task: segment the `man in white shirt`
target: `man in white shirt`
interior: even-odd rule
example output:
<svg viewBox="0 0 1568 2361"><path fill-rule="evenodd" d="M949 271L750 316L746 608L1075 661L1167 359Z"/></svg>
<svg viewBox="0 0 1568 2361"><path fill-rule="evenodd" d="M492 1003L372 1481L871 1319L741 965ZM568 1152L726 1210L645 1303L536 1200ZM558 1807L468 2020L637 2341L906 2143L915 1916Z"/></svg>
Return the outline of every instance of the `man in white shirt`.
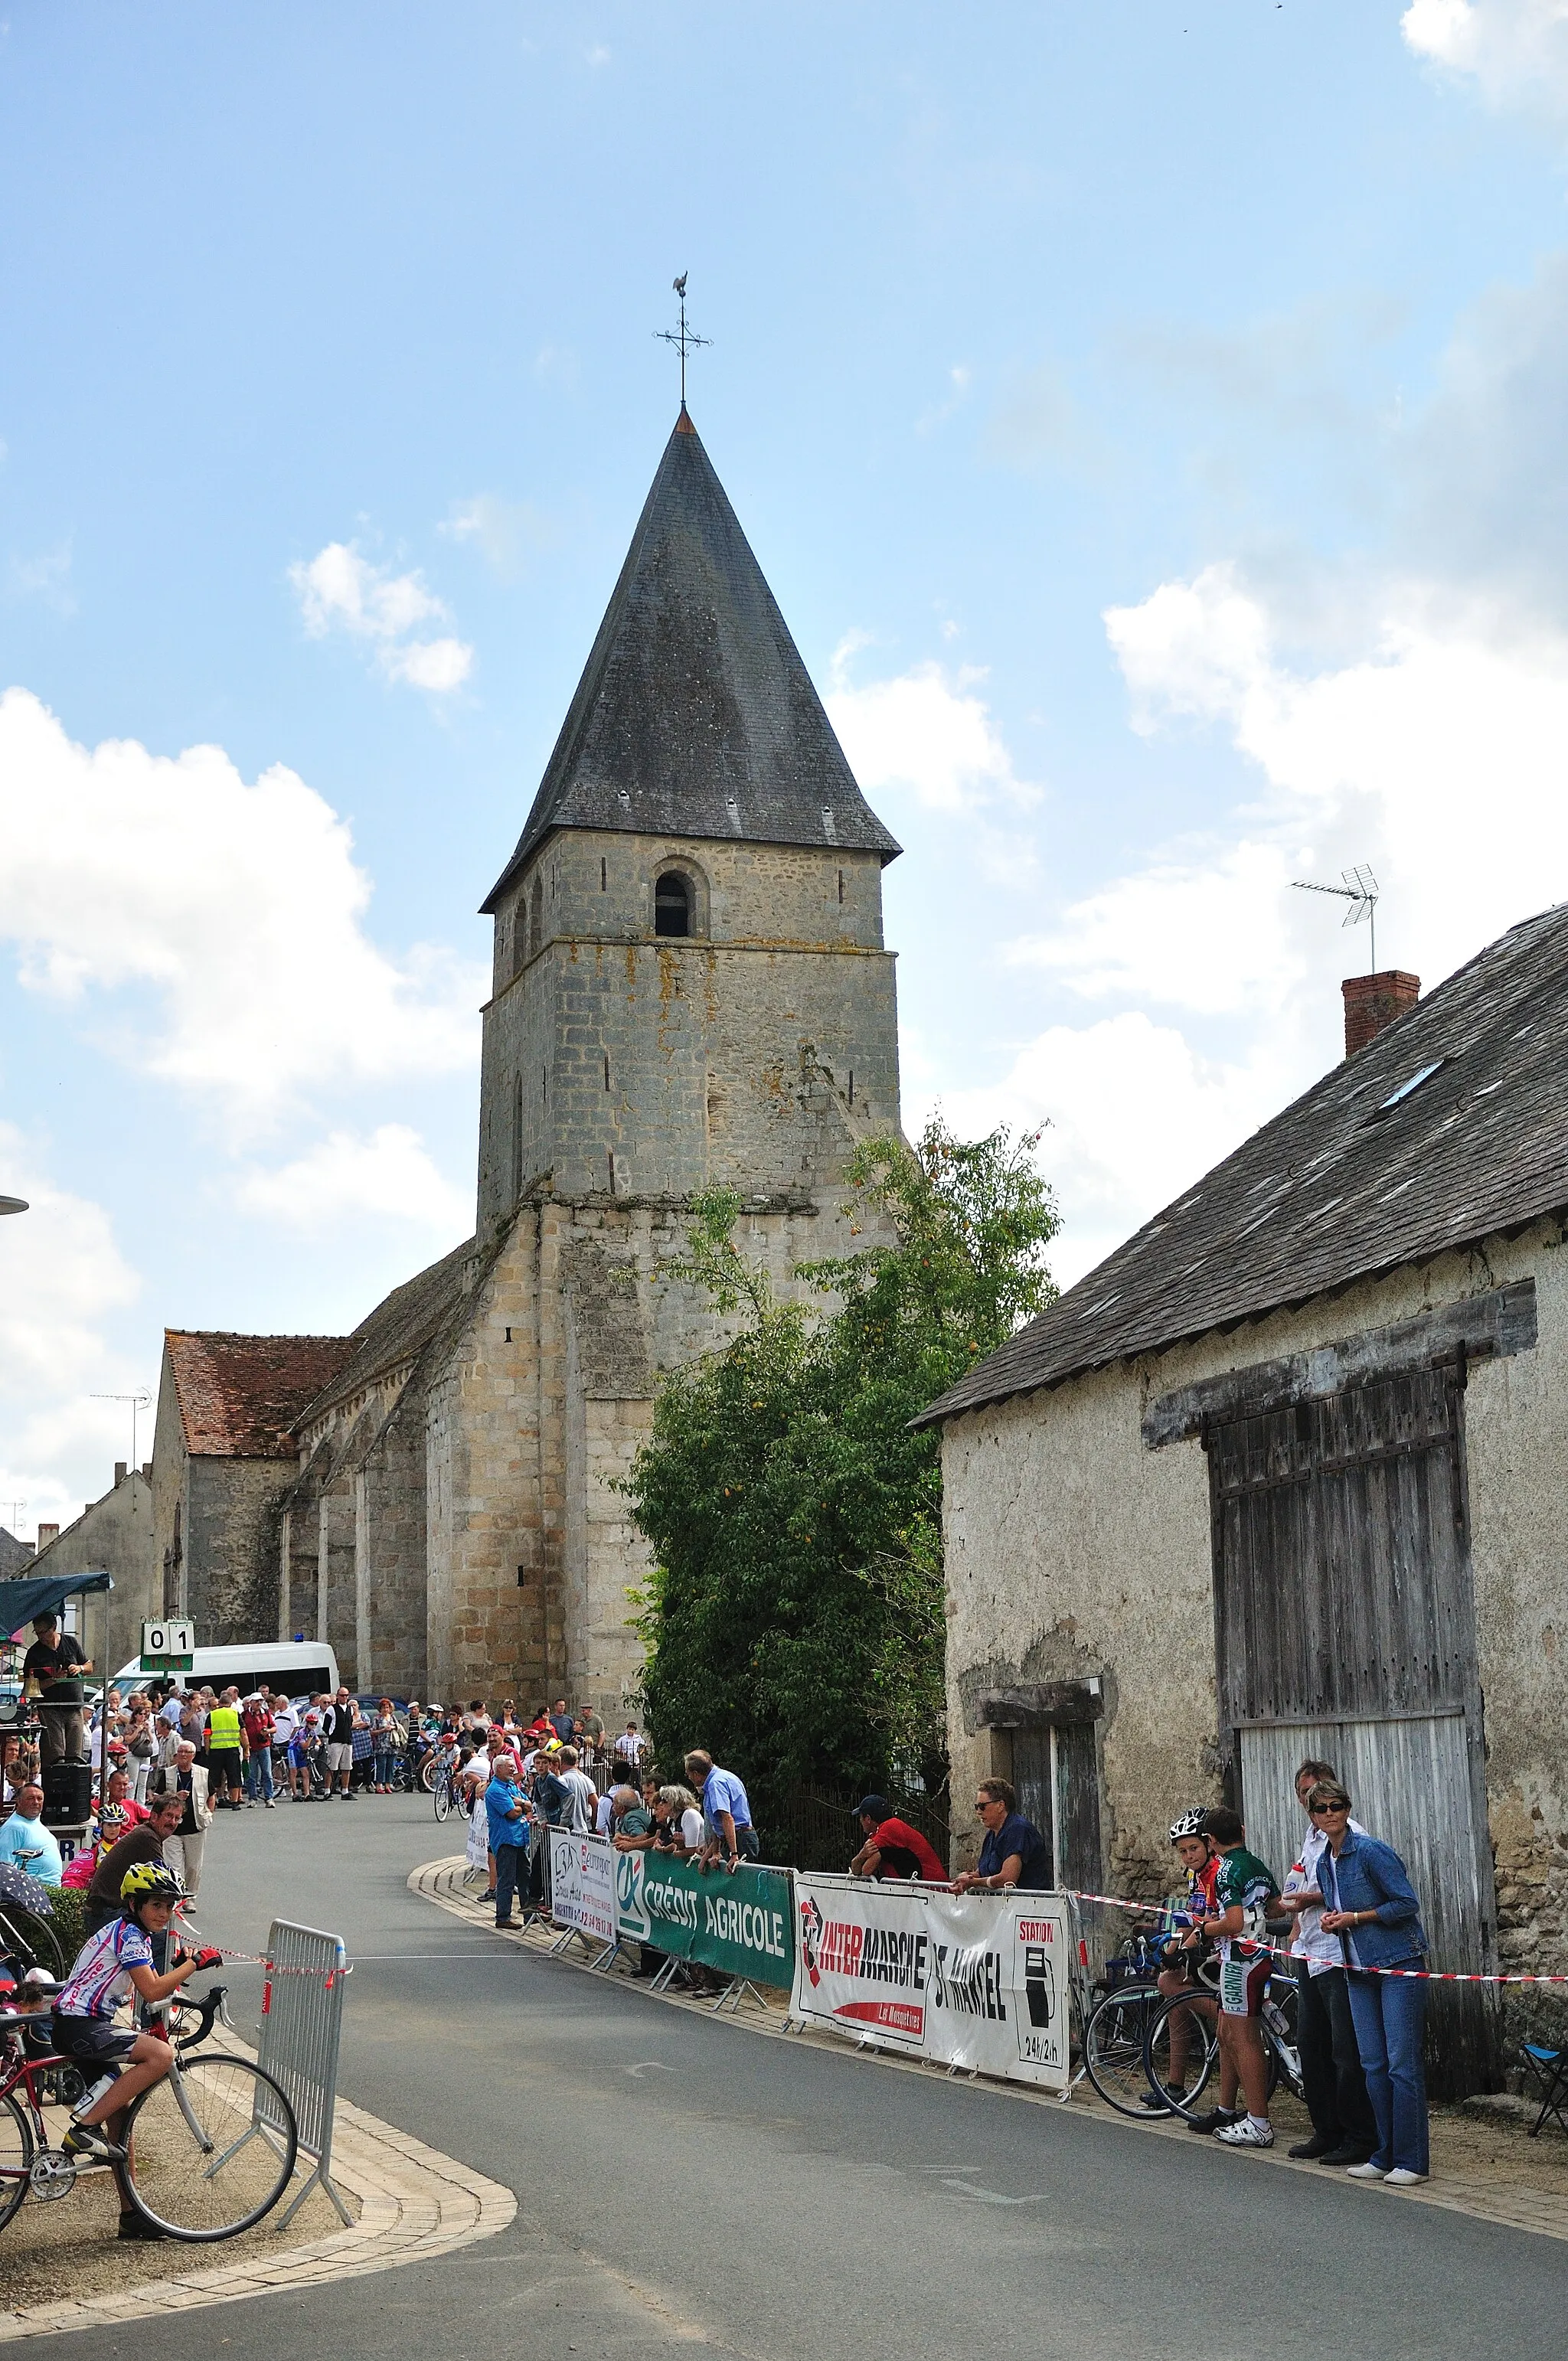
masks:
<svg viewBox="0 0 1568 2361"><path fill-rule="evenodd" d="M593 1781L578 1769L576 1749L569 1746L563 1748L557 1760L555 1774L569 1791L569 1799L565 1808L564 1825L575 1833L587 1833L595 1828L598 1798Z"/></svg>
<svg viewBox="0 0 1568 2361"><path fill-rule="evenodd" d="M1312 2137L1291 2147L1288 2154L1339 2168L1367 2161L1377 2137L1352 2020L1343 1948L1339 1937L1324 1930L1316 1872L1328 1839L1310 1814L1308 1833L1284 1883L1279 1905L1296 1919L1290 1948L1299 1984L1298 2030L1304 2096L1313 2125ZM1296 1794L1305 1812L1310 1792L1320 1779L1337 1780L1338 1773L1323 1761L1309 1757L1295 1774ZM1349 1826L1359 1834L1366 1834L1353 1819Z"/></svg>

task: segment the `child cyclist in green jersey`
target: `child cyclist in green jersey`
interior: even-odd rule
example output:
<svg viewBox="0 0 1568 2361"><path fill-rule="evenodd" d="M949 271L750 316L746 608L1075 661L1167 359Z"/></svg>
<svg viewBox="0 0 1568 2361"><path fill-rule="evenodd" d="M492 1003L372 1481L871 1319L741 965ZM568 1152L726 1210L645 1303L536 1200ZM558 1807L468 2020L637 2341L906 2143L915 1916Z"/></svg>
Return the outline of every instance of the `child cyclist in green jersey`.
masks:
<svg viewBox="0 0 1568 2361"><path fill-rule="evenodd" d="M1259 2020L1272 1961L1269 1950L1256 1948L1263 1938L1265 1911L1280 1889L1265 1862L1246 1850L1241 1816L1225 1806L1207 1812L1202 1825L1219 1857L1213 1916L1203 1920L1203 1931L1216 1938L1220 1965L1220 2105L1191 2125L1233 2147L1266 2148L1275 2137L1268 2118L1268 2069ZM1236 2107L1238 2090L1246 2101L1245 2113Z"/></svg>

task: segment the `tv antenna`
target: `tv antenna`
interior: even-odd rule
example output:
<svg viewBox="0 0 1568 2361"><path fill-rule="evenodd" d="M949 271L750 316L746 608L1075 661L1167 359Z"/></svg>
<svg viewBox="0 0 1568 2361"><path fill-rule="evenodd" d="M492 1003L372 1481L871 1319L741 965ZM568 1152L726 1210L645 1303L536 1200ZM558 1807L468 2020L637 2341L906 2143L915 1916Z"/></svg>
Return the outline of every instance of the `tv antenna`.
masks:
<svg viewBox="0 0 1568 2361"><path fill-rule="evenodd" d="M26 1499L17 1499L1 1504L9 1510L10 1517L8 1529L16 1538L20 1538L16 1532L16 1528L20 1520L21 1511L27 1506Z"/></svg>
<svg viewBox="0 0 1568 2361"><path fill-rule="evenodd" d="M676 331L654 331L655 337L669 344L678 351L680 357L681 407L685 411L686 399L686 366L688 351L711 346L712 340L700 336L688 327L685 302L688 272L683 271L672 283L679 301L679 325Z"/></svg>
<svg viewBox="0 0 1568 2361"><path fill-rule="evenodd" d="M1311 891L1343 899L1349 905L1343 924L1344 928L1367 921L1370 929L1369 972L1376 972L1376 907L1380 895L1377 882L1369 866L1360 864L1342 870L1343 884L1336 886L1314 881L1290 881L1294 889Z"/></svg>
<svg viewBox="0 0 1568 2361"><path fill-rule="evenodd" d="M132 1445L130 1468L134 1471L139 1464L137 1458L137 1427L139 1411L150 1407L150 1395L145 1389L132 1393L93 1393L91 1398L129 1404L131 1408L132 1426Z"/></svg>

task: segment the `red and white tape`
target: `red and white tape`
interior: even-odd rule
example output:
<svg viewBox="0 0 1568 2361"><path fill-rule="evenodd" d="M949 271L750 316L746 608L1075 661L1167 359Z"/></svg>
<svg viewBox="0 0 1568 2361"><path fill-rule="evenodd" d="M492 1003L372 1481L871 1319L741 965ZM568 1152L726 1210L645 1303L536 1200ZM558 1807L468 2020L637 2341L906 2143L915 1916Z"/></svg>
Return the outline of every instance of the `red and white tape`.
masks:
<svg viewBox="0 0 1568 2361"><path fill-rule="evenodd" d="M1568 1973L1492 1973L1367 1967L1356 1969L1357 1972L1400 1980L1437 1981L1496 1985L1568 1984ZM1077 1902L1096 1904L1135 1914L1171 1919L1178 1914L1169 1903L1152 1903L1069 1889L1059 1889ZM1264 1942L1253 1942L1252 1948L1287 1960L1295 1956L1284 1946Z"/></svg>

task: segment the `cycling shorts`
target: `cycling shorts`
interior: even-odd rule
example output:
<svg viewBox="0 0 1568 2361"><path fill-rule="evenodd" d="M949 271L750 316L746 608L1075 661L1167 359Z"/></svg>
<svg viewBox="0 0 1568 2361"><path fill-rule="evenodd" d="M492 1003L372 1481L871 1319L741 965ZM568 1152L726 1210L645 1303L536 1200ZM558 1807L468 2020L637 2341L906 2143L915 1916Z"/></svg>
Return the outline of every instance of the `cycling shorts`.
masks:
<svg viewBox="0 0 1568 2361"><path fill-rule="evenodd" d="M1272 1960L1267 1953L1257 1956L1234 1956L1220 1965L1221 2010L1223 2015L1255 2018L1261 2015L1264 1996L1272 1969Z"/></svg>
<svg viewBox="0 0 1568 2361"><path fill-rule="evenodd" d="M113 2067L125 2061L139 2036L134 2031L107 2019L54 2013L52 2024L53 2037L58 2052L82 2060Z"/></svg>

